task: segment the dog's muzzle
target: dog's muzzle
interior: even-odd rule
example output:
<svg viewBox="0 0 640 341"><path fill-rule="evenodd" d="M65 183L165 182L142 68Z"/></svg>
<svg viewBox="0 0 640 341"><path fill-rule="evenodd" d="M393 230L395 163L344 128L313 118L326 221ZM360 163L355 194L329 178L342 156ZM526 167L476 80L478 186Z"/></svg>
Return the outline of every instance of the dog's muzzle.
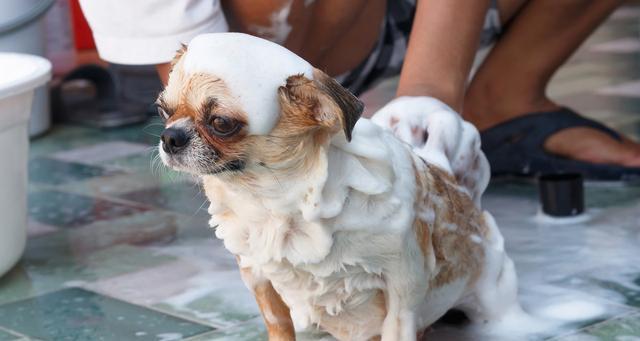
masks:
<svg viewBox="0 0 640 341"><path fill-rule="evenodd" d="M164 151L168 154L175 154L179 152L184 149L187 145L189 141L189 137L187 133L183 129L170 127L164 130L164 131L161 135L162 147Z"/></svg>

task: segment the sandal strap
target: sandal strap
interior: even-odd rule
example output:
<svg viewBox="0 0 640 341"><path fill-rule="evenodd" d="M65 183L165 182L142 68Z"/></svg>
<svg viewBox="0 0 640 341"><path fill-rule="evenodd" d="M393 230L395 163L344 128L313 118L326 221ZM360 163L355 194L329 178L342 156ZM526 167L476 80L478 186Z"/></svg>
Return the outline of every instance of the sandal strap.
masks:
<svg viewBox="0 0 640 341"><path fill-rule="evenodd" d="M507 146L523 145L529 147L526 149L535 148L545 152L543 145L548 138L555 133L568 128L581 127L586 127L595 129L604 133L621 142L623 138L615 131L598 122L583 117L568 108L564 107L556 111L531 113L500 124L487 130L482 133L482 145L484 150L489 151L497 149L501 149Z"/></svg>

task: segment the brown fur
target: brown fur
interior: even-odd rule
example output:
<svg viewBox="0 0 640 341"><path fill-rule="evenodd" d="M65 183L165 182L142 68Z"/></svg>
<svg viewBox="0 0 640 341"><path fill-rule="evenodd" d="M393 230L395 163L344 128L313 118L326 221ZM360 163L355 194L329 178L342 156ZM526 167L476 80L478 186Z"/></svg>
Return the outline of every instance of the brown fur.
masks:
<svg viewBox="0 0 640 341"><path fill-rule="evenodd" d="M350 136L354 124L355 117L359 117L362 109L361 104L356 98L345 90L341 92L334 90L335 86L329 83L336 82L317 69L313 76L319 80L311 80L301 75L293 75L286 80L286 84L278 89L278 96L281 109L281 116L276 126L268 136L255 136L252 145L255 149L251 154L263 163L278 170L283 171L280 167L285 166L290 172L306 170L313 166L320 149L328 144L331 136L340 130L344 130L346 135ZM292 159L300 162L291 164ZM344 104L341 107L337 101Z"/></svg>
<svg viewBox="0 0 640 341"><path fill-rule="evenodd" d="M173 71L173 69L174 67L183 56L187 50L187 45L185 44L181 44L181 48L176 51L176 54L170 63L170 68L169 72Z"/></svg>
<svg viewBox="0 0 640 341"><path fill-rule="evenodd" d="M161 106L171 115L167 122L169 124L183 118L190 118L194 123L198 133L219 155L221 163L237 159L249 159L270 168L288 167L293 171L305 170L313 165L311 156L318 152L320 147L328 143L331 135L342 129L349 138L354 125L362 110L362 103L328 76L316 69L313 81L301 75L294 75L288 78L285 85L279 89L278 94L281 109L281 118L272 132L266 136L248 136L246 127L248 118L234 98L230 94L224 82L220 79L208 74L195 74L186 76L180 66L185 49L181 49L173 60L174 70L171 75L172 80L159 100ZM230 137L221 138L211 133L207 123L212 113L219 116L229 117L241 122L245 128ZM244 180L251 178L253 174L247 173L243 175ZM300 160L300 163L290 164L291 160Z"/></svg>
<svg viewBox="0 0 640 341"><path fill-rule="evenodd" d="M350 140L353 127L363 111L363 104L354 96L340 85L336 81L319 70L314 69L314 80L310 80L302 75L292 75L286 81L286 85L279 88L279 96L284 122L282 122L283 128L293 128L293 132L297 134L304 134L310 131L324 127L334 134L339 128L343 130L348 140Z"/></svg>
<svg viewBox="0 0 640 341"><path fill-rule="evenodd" d="M417 219L414 228L417 237L423 254L428 257L432 251L439 267L430 284L434 288L440 287L462 277L466 274L472 274L469 283L473 284L479 275L484 259L483 247L471 239L471 235L475 234L484 239L487 231L482 214L467 194L460 191L456 180L452 175L435 166L425 164L424 171L420 172L416 168L416 178L419 189L417 205L421 208L429 208L435 210L435 218L431 227L425 222ZM446 204L438 205L431 200L431 196L440 197ZM450 230L449 226L456 226L456 230Z"/></svg>
<svg viewBox="0 0 640 341"><path fill-rule="evenodd" d="M251 288L254 294L257 303L259 307L268 332L270 341L290 341L295 340L295 332L288 306L282 300L280 296L273 287L270 281L260 281ZM250 269L246 268L241 268L242 275L245 279L253 277ZM245 282L253 282L251 279Z"/></svg>
<svg viewBox="0 0 640 341"><path fill-rule="evenodd" d="M167 121L167 125L183 118L188 118L194 122L196 131L217 153L222 163L229 161L243 158L251 139L247 139L247 123L248 119L235 100L229 93L227 87L221 79L205 74L193 74L187 80L178 67L170 76L185 80L178 88L172 88L170 83L160 101L160 105L171 115ZM213 116L222 116L236 120L242 127L237 133L227 137L220 137L212 133L209 123ZM180 59L176 62L180 64Z"/></svg>

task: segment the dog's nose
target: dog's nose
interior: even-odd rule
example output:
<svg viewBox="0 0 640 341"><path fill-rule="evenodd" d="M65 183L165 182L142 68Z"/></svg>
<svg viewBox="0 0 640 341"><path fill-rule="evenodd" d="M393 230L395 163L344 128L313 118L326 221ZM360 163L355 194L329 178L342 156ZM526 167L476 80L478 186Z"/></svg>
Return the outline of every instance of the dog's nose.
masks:
<svg viewBox="0 0 640 341"><path fill-rule="evenodd" d="M167 128L161 135L162 145L163 149L166 153L173 154L177 153L184 148L187 144L189 139L187 135L184 130L179 129L175 128Z"/></svg>

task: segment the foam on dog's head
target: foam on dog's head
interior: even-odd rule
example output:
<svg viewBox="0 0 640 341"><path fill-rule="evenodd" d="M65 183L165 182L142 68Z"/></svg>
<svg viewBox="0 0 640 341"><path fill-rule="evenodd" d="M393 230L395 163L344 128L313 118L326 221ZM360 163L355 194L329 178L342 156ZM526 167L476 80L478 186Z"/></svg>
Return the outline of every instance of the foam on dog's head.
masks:
<svg viewBox="0 0 640 341"><path fill-rule="evenodd" d="M184 56L183 70L188 74L206 73L220 78L228 87L232 96L236 98L248 117L249 134L258 135L268 134L278 122L280 110L278 102L278 88L284 84L289 76L297 74L302 74L309 79L313 79L313 67L306 61L287 49L279 45L263 39L242 33L212 33L197 36L189 43L187 51Z"/></svg>

